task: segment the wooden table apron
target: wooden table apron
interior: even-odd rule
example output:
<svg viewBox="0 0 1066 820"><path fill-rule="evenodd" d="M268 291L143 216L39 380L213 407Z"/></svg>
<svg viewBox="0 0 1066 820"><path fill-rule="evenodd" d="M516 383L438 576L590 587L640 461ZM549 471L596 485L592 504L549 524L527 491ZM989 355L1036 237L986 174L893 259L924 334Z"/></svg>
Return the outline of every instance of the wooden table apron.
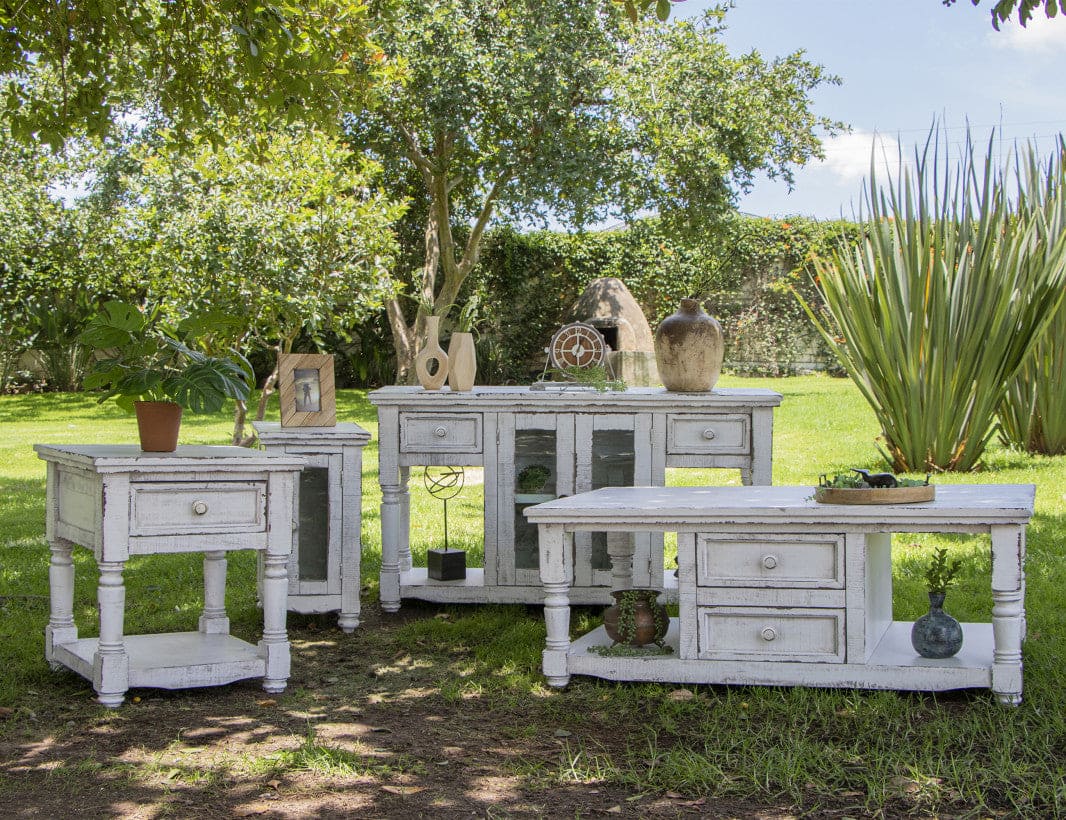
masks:
<svg viewBox="0 0 1066 820"><path fill-rule="evenodd" d="M527 508L526 517L538 526L547 636L542 665L550 686L564 687L573 673L589 674L616 680L647 680L676 682L840 686L844 687L931 690L989 686L1001 703L1020 704L1022 689L1022 641L1025 633L1024 566L1026 526L1033 513L1034 485L939 485L934 502L903 505L825 505L814 502L812 487L641 487L607 488ZM716 537L778 538L781 555L801 534L840 534L847 564L842 593L848 612L865 623L845 623L847 647L867 645L863 657L844 657L838 663L752 662L693 659L695 624L682 622L695 610L697 540L703 537L712 548ZM569 593L573 560L573 532L590 530L678 532L681 619L674 619L668 638L691 656L602 657L586 651L596 632L572 645L569 632ZM891 622L890 533L989 533L991 540L992 624L964 624L971 647L955 658L937 661L920 658L909 647L909 623L890 623L879 635L871 632L872 610L886 608ZM627 556L612 554L614 589L627 587ZM752 583L751 595L767 594ZM871 595L888 599L871 605ZM886 655L890 636L897 645ZM981 646L986 632L990 651Z"/></svg>

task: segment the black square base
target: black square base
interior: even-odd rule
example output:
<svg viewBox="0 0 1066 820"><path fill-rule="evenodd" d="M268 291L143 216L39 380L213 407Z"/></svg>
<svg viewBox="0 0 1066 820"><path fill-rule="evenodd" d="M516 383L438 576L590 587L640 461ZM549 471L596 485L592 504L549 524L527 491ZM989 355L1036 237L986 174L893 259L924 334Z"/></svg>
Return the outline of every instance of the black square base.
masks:
<svg viewBox="0 0 1066 820"><path fill-rule="evenodd" d="M427 561L428 575L430 579L442 581L460 580L466 578L465 550L452 549L432 549L427 551Z"/></svg>

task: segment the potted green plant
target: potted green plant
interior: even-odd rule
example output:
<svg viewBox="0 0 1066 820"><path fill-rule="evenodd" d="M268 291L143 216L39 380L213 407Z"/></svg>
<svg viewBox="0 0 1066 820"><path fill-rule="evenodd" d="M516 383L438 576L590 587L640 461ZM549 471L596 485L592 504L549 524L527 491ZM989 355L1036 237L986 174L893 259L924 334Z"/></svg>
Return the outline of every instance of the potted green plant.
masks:
<svg viewBox="0 0 1066 820"><path fill-rule="evenodd" d="M247 360L234 350L226 357L209 356L190 346L194 322L175 327L164 321L157 311L144 312L122 301L108 301L81 334L81 340L96 351L96 357L84 382L86 388L107 390L98 401L103 402L114 398L118 407L137 414L142 450L154 452L170 452L176 449L182 410L186 409L193 413L210 413L219 411L227 398L247 400L254 373Z"/></svg>
<svg viewBox="0 0 1066 820"><path fill-rule="evenodd" d="M948 562L946 548L937 548L925 572L930 611L913 623L911 638L913 647L922 657L939 659L953 656L960 650L963 642L963 632L958 620L942 610L948 587L952 584L961 567L961 559Z"/></svg>
<svg viewBox="0 0 1066 820"><path fill-rule="evenodd" d="M516 490L518 494L527 496L540 494L551 475L550 468L542 464L534 463L526 466L516 475Z"/></svg>

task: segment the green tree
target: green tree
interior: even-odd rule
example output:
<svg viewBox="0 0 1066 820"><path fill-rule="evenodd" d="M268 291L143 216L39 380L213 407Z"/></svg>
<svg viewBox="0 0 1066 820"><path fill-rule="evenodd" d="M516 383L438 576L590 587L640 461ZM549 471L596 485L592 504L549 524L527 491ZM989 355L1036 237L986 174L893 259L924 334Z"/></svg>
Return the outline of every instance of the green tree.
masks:
<svg viewBox="0 0 1066 820"><path fill-rule="evenodd" d="M298 337L318 344L326 331L342 333L381 309L383 300L392 294L393 283L387 273L395 250L392 225L404 208L375 185L379 169L324 134L296 128L274 137L253 162L241 142L234 138L226 148L182 156L162 149L145 153L133 185L133 196L125 215L126 242L140 250L131 257L145 271L146 299L161 305L176 319L196 314L216 326L215 343L250 348L273 347L278 353L291 351ZM256 416L261 419L277 371L267 379ZM244 419L239 406L234 441L242 439Z"/></svg>
<svg viewBox="0 0 1066 820"><path fill-rule="evenodd" d="M1001 23L1008 20L1017 9L1019 23L1024 27L1032 18L1038 9L1043 9L1045 16L1049 19L1056 17L1060 10L1066 14L1066 0L995 0L991 7L991 18L993 27L998 31ZM953 6L957 0L942 0L944 6ZM974 6L978 6L982 0L970 0Z"/></svg>
<svg viewBox="0 0 1066 820"><path fill-rule="evenodd" d="M353 113L349 123L352 144L382 161L391 190L412 200L411 219L420 218L419 249L400 273L409 301L397 296L386 303L400 378L405 378L423 332L426 311L443 312L456 301L463 283L476 267L484 231L495 219L545 221L552 216L580 226L616 213L631 214L653 207L684 225L705 224L725 211L757 171L788 177L790 167L818 153L815 126L834 127L810 113L808 92L830 78L798 54L769 64L754 54L733 59L719 41L721 9L700 22L677 22L665 27L653 20L632 28L619 7L559 0L443 0L432 4L411 4L391 14L381 2L370 7L383 24L376 38L389 59L406 65L405 81L383 91L378 107Z"/></svg>

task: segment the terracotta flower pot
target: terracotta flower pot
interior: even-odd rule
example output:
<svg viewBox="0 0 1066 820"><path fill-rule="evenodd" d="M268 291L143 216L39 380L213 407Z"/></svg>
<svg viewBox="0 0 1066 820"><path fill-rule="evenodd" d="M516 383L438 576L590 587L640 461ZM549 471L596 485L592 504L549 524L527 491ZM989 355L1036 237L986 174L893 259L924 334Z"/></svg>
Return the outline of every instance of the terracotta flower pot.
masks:
<svg viewBox="0 0 1066 820"><path fill-rule="evenodd" d="M176 450L182 414L181 405L171 402L138 401L134 403L140 439L141 449L147 452L172 452Z"/></svg>
<svg viewBox="0 0 1066 820"><path fill-rule="evenodd" d="M665 607L657 602L659 591L651 589L630 589L611 592L617 603L604 610L604 628L608 636L617 644L640 647L650 643L662 644L669 627L669 616Z"/></svg>

